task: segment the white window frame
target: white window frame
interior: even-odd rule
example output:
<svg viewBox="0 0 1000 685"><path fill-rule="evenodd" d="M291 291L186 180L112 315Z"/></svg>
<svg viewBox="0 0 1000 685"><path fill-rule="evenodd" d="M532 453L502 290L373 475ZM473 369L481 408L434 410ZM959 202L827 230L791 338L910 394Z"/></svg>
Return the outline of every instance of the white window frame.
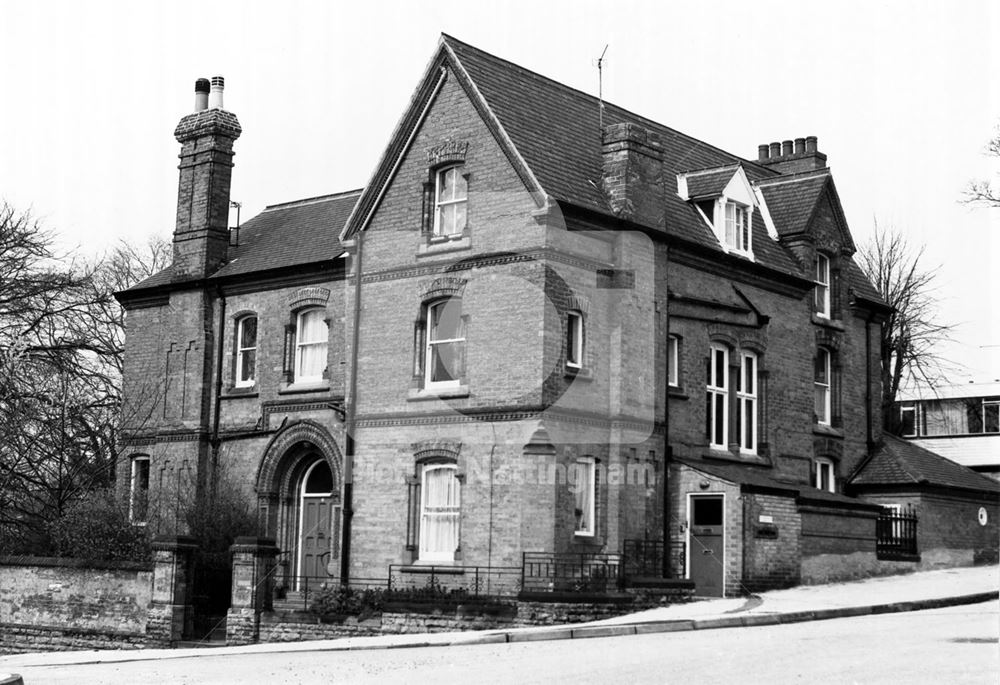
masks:
<svg viewBox="0 0 1000 685"><path fill-rule="evenodd" d="M736 391L737 397L737 410L739 414L738 425L740 429L738 439L741 453L756 454L756 448L758 440L758 421L757 417L758 387L758 358L756 354L749 351L743 351L740 355L740 368ZM749 414L750 421L745 420Z"/></svg>
<svg viewBox="0 0 1000 685"><path fill-rule="evenodd" d="M831 315L831 305L830 288L831 274L830 261L829 257L821 253L817 253L816 258L814 280L815 284L814 299L814 306L815 312L818 317L830 319Z"/></svg>
<svg viewBox="0 0 1000 685"><path fill-rule="evenodd" d="M722 207L723 219L722 231L723 241L729 249L739 253L748 255L752 253L752 232L750 207L742 203L727 199Z"/></svg>
<svg viewBox="0 0 1000 685"><path fill-rule="evenodd" d="M462 172L463 167L459 165L451 165L439 169L435 174L435 207L433 232L435 236L447 237L463 235L467 224L468 183ZM451 185L452 193L450 197L442 197L442 190L445 186L449 174L453 174L453 179L461 181L461 185L456 182ZM455 207L454 220L450 222L443 220L444 210L450 207ZM457 220L458 205L465 205L466 212L464 220L459 227ZM461 187L463 193L460 197L458 192Z"/></svg>
<svg viewBox="0 0 1000 685"><path fill-rule="evenodd" d="M707 419L711 428L708 438L711 448L728 449L729 431L729 349L721 345L713 344L710 347L708 374L706 381L706 392L710 400L707 409L709 415ZM720 354L722 363L721 379L718 378L718 363ZM722 430L721 443L715 440L720 425ZM721 412L719 399L721 397Z"/></svg>
<svg viewBox="0 0 1000 685"><path fill-rule="evenodd" d="M834 463L830 459L822 458L815 458L813 461L813 487L832 493L836 493L836 479ZM824 488L823 477L825 471L828 477L828 481Z"/></svg>
<svg viewBox="0 0 1000 685"><path fill-rule="evenodd" d="M904 414L908 413L912 413L913 417L912 426L913 424L913 432L910 433L902 432L902 437L916 437L920 435L919 416L920 414L918 405L914 402L909 404L902 404L899 409L900 413L900 430L905 425L905 421L903 419Z"/></svg>
<svg viewBox="0 0 1000 685"><path fill-rule="evenodd" d="M138 455L132 457L130 461L129 511L129 521L135 525L145 526L148 520L149 498L150 457L146 455ZM145 507L146 511L145 516L140 519L137 517L136 508L137 497L140 489L138 486L139 476L139 463L145 464L146 479L145 488L142 492L146 498Z"/></svg>
<svg viewBox="0 0 1000 685"><path fill-rule="evenodd" d="M461 508L462 484L458 476L457 465L452 463L430 463L423 466L421 470L420 520L418 554L418 560L423 561L454 561L456 553L461 546ZM429 475L437 471L451 471L451 478L455 488L457 504L429 507L427 500L428 489L427 484ZM454 519L457 532L455 548L450 550L430 549L429 542L431 537L428 533L432 520L445 520Z"/></svg>
<svg viewBox="0 0 1000 685"><path fill-rule="evenodd" d="M583 368L585 345L585 333L584 318L582 312L576 310L572 310L567 313L566 361L566 366L578 369Z"/></svg>
<svg viewBox="0 0 1000 685"><path fill-rule="evenodd" d="M325 309L321 307L311 307L298 312L296 319L295 352L295 364L294 383L318 383L323 381L323 371L317 376L305 376L302 372L303 353L305 348L322 346L325 351L329 340L329 327L325 319L321 318L324 324L325 335L321 339L313 340L304 340L303 336L305 328L303 324L306 317L312 314L317 314L321 317L325 316ZM323 364L324 371L328 364Z"/></svg>
<svg viewBox="0 0 1000 685"><path fill-rule="evenodd" d="M235 343L236 353L235 387L251 387L256 383L257 356L256 354L258 346L257 342L259 338L259 318L252 314L241 317L237 322ZM254 320L257 324L257 328L253 342L253 346L243 347L243 337L244 327L249 320ZM243 366L244 356L250 352L254 353L254 375L248 378L243 378Z"/></svg>
<svg viewBox="0 0 1000 685"><path fill-rule="evenodd" d="M668 335L668 382L669 386L675 388L679 387L679 338L675 335Z"/></svg>
<svg viewBox="0 0 1000 685"><path fill-rule="evenodd" d="M816 378L814 363L814 412L819 404L816 400L818 393L823 392L823 414L816 413L817 424L830 426L832 422L832 355L829 350L822 348L817 348L817 360L821 359L824 361L826 382L822 382Z"/></svg>
<svg viewBox="0 0 1000 685"><path fill-rule="evenodd" d="M989 435L997 434L997 431L987 431L987 412L989 408L1000 414L1000 401L992 398L986 398L984 397L981 402L981 410L982 434Z"/></svg>
<svg viewBox="0 0 1000 685"><path fill-rule="evenodd" d="M434 348L436 345L457 344L465 345L466 341L463 318L461 313L462 299L453 297L430 302L425 305L426 324L424 358L424 388L429 389L441 389L458 388L461 384L461 377L445 380L434 381L432 377L435 364ZM438 307L443 308L450 306L459 306L459 331L460 337L435 339L433 322L434 312Z"/></svg>
<svg viewBox="0 0 1000 685"><path fill-rule="evenodd" d="M573 462L574 476L572 482L574 498L574 535L578 537L593 537L596 533L596 520L595 522L597 493L596 480L596 460L592 457L579 457ZM585 501L581 502L579 497L590 494Z"/></svg>

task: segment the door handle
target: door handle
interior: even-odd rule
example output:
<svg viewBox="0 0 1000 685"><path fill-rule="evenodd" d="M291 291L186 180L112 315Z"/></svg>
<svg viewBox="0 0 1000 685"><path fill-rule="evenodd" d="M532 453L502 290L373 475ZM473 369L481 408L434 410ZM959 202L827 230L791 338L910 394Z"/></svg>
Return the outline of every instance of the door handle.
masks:
<svg viewBox="0 0 1000 685"><path fill-rule="evenodd" d="M703 550L702 554L708 555L713 554L713 551L711 550Z"/></svg>

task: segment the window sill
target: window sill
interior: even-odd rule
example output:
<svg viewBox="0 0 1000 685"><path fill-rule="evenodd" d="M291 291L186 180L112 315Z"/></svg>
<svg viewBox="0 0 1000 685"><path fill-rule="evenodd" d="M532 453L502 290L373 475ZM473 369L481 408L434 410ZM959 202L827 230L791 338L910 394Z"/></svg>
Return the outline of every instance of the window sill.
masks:
<svg viewBox="0 0 1000 685"><path fill-rule="evenodd" d="M593 380L593 374L591 369L587 367L582 367L566 364L564 370L564 376L568 378L577 378L582 380L591 381Z"/></svg>
<svg viewBox="0 0 1000 685"><path fill-rule="evenodd" d="M418 388L410 389L407 399L407 401L423 401L439 399L454 399L467 397L471 394L468 385L461 385L453 388L429 389L422 389Z"/></svg>
<svg viewBox="0 0 1000 685"><path fill-rule="evenodd" d="M842 321L835 319L818 315L815 312L811 314L811 320L813 324L840 331L844 331L845 327Z"/></svg>
<svg viewBox="0 0 1000 685"><path fill-rule="evenodd" d="M278 393L280 395L302 394L306 393L329 392L331 387L328 382L321 382L317 383L295 383L279 388Z"/></svg>
<svg viewBox="0 0 1000 685"><path fill-rule="evenodd" d="M249 388L228 388L220 395L220 399L225 400L259 398L259 393L255 387Z"/></svg>
<svg viewBox="0 0 1000 685"><path fill-rule="evenodd" d="M668 396L673 399L686 400L690 399L690 396L679 386L668 386Z"/></svg>
<svg viewBox="0 0 1000 685"><path fill-rule="evenodd" d="M417 574L456 575L461 575L465 573L464 567L456 566L457 562L451 561L426 561L416 560L410 565L399 567L400 573Z"/></svg>
<svg viewBox="0 0 1000 685"><path fill-rule="evenodd" d="M842 429L835 428L829 425L816 423L813 427L813 433L817 435L821 435L829 437L841 438L842 440L845 436Z"/></svg>
<svg viewBox="0 0 1000 685"><path fill-rule="evenodd" d="M467 232L452 236L433 236L424 238L424 242L418 245L417 253L417 257L433 256L439 254L471 249L471 239Z"/></svg>

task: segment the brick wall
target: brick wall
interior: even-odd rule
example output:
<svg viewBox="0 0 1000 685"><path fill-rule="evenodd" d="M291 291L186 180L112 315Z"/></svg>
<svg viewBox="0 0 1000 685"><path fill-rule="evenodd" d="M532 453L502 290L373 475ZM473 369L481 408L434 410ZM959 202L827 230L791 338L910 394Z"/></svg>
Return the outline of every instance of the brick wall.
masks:
<svg viewBox="0 0 1000 685"><path fill-rule="evenodd" d="M743 493L744 517L744 565L743 583L746 590L755 592L798 585L800 579L800 559L803 552L801 535L803 527L803 518L792 495L785 496L755 493Z"/></svg>
<svg viewBox="0 0 1000 685"><path fill-rule="evenodd" d="M850 510L830 508L819 503L800 503L802 522L802 545L801 578L803 583L827 583L903 571L903 566L895 567L890 563L877 560L875 553L875 520L878 513L859 510Z"/></svg>
<svg viewBox="0 0 1000 685"><path fill-rule="evenodd" d="M147 564L122 563L87 566L73 560L36 558L8 558L0 558L0 653L8 653L45 650L120 648L137 648L145 646L148 609L152 596L152 566Z"/></svg>

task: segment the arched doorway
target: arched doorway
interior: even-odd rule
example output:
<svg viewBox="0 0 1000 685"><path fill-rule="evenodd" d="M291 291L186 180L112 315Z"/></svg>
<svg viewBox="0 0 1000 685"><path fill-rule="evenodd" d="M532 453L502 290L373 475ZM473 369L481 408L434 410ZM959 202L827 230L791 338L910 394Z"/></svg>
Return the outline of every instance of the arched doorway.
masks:
<svg viewBox="0 0 1000 685"><path fill-rule="evenodd" d="M328 576L327 567L331 551L331 542L334 500L334 486L332 473L325 459L320 457L307 466L297 490L299 494L298 501L298 528L296 544L297 576L311 578L324 578Z"/></svg>
<svg viewBox="0 0 1000 685"><path fill-rule="evenodd" d="M260 521L263 534L274 539L280 551L277 584L289 589L299 589L307 583L312 587L317 579L328 580L339 571L341 486L341 453L337 444L326 428L316 422L305 420L288 425L275 436L264 452L257 478L257 489Z"/></svg>

